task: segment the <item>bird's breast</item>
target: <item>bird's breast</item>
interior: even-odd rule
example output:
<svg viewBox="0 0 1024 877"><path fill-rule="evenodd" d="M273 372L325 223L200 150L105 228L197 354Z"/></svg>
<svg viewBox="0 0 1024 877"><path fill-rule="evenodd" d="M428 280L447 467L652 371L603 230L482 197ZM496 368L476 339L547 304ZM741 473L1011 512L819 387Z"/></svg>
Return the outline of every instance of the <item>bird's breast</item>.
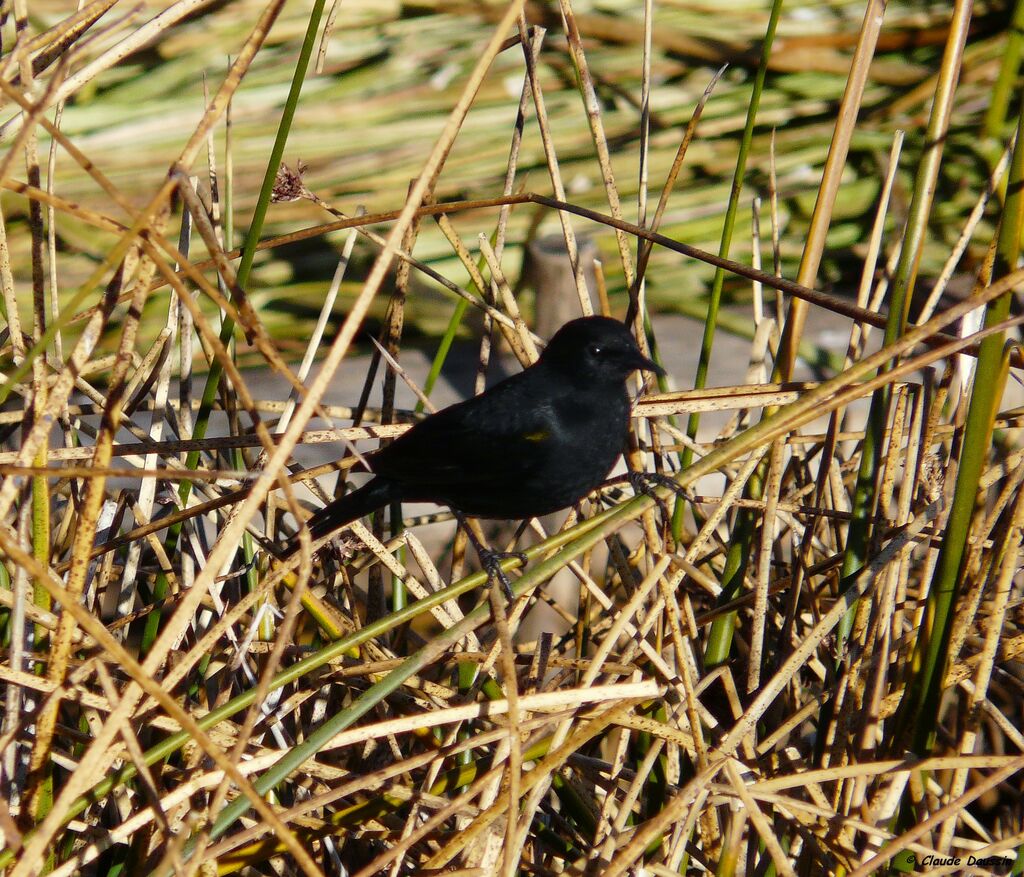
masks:
<svg viewBox="0 0 1024 877"><path fill-rule="evenodd" d="M562 507L570 505L603 483L623 450L628 431L629 401L623 392L622 398L604 396L600 405L585 399L567 399L552 407L545 429L546 436L538 442L546 451L528 481L529 487L548 494Z"/></svg>

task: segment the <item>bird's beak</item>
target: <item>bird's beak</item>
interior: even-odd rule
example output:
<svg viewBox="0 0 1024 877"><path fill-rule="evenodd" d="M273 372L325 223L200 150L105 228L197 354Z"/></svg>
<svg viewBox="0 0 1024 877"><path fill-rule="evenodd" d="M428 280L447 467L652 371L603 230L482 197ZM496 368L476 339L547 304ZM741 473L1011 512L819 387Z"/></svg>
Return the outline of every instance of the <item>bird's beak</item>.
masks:
<svg viewBox="0 0 1024 877"><path fill-rule="evenodd" d="M633 364L636 369L652 372L661 377L665 377L667 373L664 369L652 360L637 352Z"/></svg>

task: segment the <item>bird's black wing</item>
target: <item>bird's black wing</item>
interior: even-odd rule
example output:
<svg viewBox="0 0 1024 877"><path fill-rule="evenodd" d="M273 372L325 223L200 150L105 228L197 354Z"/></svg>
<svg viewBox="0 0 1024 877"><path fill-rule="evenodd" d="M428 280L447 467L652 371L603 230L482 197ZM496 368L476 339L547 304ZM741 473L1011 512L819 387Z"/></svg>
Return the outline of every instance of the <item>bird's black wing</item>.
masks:
<svg viewBox="0 0 1024 877"><path fill-rule="evenodd" d="M545 462L556 427L551 400L538 379L542 377L531 370L504 381L483 394L438 412L419 423L388 446L369 457L371 468L376 474L399 481L410 491L457 491L465 485L502 489L529 475Z"/></svg>

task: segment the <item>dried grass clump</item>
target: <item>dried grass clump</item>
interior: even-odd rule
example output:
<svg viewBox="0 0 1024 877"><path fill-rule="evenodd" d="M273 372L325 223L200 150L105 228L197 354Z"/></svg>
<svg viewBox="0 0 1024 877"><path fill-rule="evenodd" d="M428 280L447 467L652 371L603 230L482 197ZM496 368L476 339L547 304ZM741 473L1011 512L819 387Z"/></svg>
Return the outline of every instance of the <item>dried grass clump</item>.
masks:
<svg viewBox="0 0 1024 877"><path fill-rule="evenodd" d="M70 16L62 4L15 5L4 33L1 257L0 622L4 710L0 736L0 867L6 874L381 873L869 873L888 867L1003 874L1024 856L1021 565L1024 502L1015 313L1024 196L1019 35L999 5L818 4L780 19L780 3L737 3L714 14L693 4L616 13L559 6L349 3L331 11L245 1L211 7L185 0L158 12L96 0ZM465 563L465 545L395 518L354 525L332 552L317 553L300 527L300 552L286 565L273 552L356 453L405 429L398 385L408 383L426 410L455 337L474 338L478 374L506 347L525 365L536 353L533 303L516 282L525 243L552 227L564 235L578 310L625 314L657 356L679 340L658 335L660 311L702 312L707 327L693 391L661 386L638 401L630 465L672 477L656 496L595 496L550 533L536 521L511 606ZM753 338L746 382L707 389L709 350L730 319ZM825 313L850 329L845 351L814 352L803 326ZM416 330L441 336L422 387L406 368ZM301 468L294 457L323 443L349 443L341 462ZM529 632L523 619L537 603L556 607L559 632ZM366 377L346 408L324 398L355 367ZM599 265L575 259L583 233L598 236ZM794 380L798 357L814 357L820 381ZM369 326L379 342L369 358L354 347ZM699 429L706 412L728 412L720 430Z"/></svg>

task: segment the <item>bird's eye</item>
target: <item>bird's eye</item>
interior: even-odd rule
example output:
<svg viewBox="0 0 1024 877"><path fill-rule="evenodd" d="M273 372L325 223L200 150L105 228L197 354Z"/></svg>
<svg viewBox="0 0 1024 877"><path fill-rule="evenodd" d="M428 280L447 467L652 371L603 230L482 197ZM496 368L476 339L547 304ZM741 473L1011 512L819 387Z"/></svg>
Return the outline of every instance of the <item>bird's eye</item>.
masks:
<svg viewBox="0 0 1024 877"><path fill-rule="evenodd" d="M602 345L595 343L589 344L587 350L590 355L594 356L598 356L602 355L604 351Z"/></svg>

